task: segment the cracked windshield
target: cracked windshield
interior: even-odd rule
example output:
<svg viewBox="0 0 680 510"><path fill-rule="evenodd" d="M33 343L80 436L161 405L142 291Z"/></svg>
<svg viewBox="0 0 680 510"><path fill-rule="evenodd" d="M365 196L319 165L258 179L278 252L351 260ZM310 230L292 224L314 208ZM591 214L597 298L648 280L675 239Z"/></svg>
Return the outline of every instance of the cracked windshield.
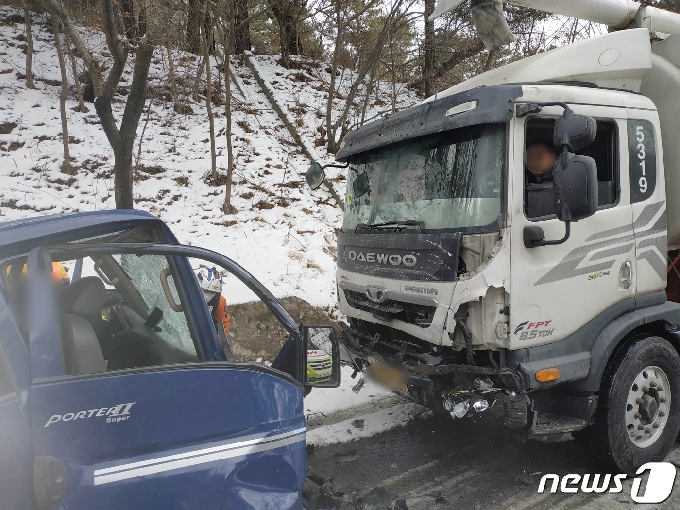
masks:
<svg viewBox="0 0 680 510"><path fill-rule="evenodd" d="M497 220L501 211L501 181L504 162L505 124L468 127L372 151L352 157L350 161L343 229L353 229L362 224L371 225L388 222L417 221L423 229L454 229L486 226Z"/></svg>

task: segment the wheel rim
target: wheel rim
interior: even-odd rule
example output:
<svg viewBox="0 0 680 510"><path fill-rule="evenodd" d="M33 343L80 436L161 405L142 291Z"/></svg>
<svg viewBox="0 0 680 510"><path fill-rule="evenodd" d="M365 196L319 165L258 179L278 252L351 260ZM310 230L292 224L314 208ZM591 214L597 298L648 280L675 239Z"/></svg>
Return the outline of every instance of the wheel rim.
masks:
<svg viewBox="0 0 680 510"><path fill-rule="evenodd" d="M625 422L629 439L636 447L647 448L656 442L661 435L668 421L671 402L671 390L668 378L663 370L656 366L649 366L641 371L631 384L625 410Z"/></svg>

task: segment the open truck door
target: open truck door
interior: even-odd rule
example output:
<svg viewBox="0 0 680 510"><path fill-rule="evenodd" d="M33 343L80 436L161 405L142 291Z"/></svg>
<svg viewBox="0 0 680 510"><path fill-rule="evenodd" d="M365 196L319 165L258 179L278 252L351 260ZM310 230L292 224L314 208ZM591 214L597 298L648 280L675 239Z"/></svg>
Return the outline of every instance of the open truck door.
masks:
<svg viewBox="0 0 680 510"><path fill-rule="evenodd" d="M318 381L307 380L307 327L299 328L275 298L249 273L229 259L208 250L182 246L140 244L112 245L71 244L35 249L29 256L30 339L32 384L30 393L34 462L34 489L39 508L277 508L298 508L301 503L301 487L306 475L304 389ZM266 330L284 346L272 364L228 361L191 266L199 260L229 274L229 282L259 300L251 306L271 318ZM42 268L50 265L52 260L82 261L84 275L67 286L53 282ZM331 334L326 334L333 367L319 386L339 384L337 343Z"/></svg>
<svg viewBox="0 0 680 510"><path fill-rule="evenodd" d="M26 358L27 349L13 320L7 301L0 292L0 328L3 332L0 342L0 450L2 454L0 464L0 493L2 500L1 506L8 508L22 508L31 497L31 439L27 416L26 392L28 383L27 370L28 368Z"/></svg>

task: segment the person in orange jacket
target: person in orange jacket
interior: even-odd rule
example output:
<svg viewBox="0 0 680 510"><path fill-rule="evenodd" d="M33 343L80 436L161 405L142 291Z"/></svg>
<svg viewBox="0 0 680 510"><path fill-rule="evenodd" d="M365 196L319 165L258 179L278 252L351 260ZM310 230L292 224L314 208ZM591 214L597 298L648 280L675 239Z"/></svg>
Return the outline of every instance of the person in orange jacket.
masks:
<svg viewBox="0 0 680 510"><path fill-rule="evenodd" d="M229 332L230 318L227 312L227 306L226 299L221 295L222 287L221 275L216 268L209 268L201 267L196 274L207 305L212 317L213 322L217 330L218 324L222 323L226 334Z"/></svg>

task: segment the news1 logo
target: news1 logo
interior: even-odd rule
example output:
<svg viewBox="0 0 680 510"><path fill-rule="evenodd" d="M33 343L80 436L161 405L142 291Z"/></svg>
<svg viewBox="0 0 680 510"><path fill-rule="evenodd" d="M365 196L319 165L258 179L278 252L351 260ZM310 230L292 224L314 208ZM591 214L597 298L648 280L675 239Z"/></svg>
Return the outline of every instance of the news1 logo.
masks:
<svg viewBox="0 0 680 510"><path fill-rule="evenodd" d="M606 492L615 493L623 493L623 481L627 479L627 475L623 474L612 475L608 474L603 475L597 474L593 475L587 474L582 476L577 474L568 474L561 477L555 474L546 474L541 479L537 493L544 493L549 482L551 481L550 493L556 493L558 490L563 493L602 493ZM666 462L651 462L645 464L638 469L635 475L641 475L649 470L649 474L644 494L640 494L641 490L642 478L636 476L633 480L631 491L631 499L636 503L650 503L654 504L664 502L672 492L676 475L676 469L673 464Z"/></svg>

